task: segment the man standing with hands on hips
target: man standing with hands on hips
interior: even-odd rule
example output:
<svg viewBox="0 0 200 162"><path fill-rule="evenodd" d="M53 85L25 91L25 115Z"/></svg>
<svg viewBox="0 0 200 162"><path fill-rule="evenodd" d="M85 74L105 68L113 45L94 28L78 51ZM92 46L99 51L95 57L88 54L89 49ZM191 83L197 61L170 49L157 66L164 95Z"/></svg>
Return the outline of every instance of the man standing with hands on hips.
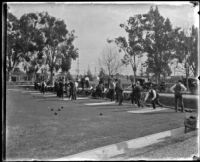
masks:
<svg viewBox="0 0 200 162"><path fill-rule="evenodd" d="M176 84L171 87L170 90L174 93L175 97L175 110L177 113L178 109L178 101L180 102L182 110L180 111L185 112L184 107L183 99L182 94L183 92L187 90L187 88L183 85L181 80L179 80Z"/></svg>

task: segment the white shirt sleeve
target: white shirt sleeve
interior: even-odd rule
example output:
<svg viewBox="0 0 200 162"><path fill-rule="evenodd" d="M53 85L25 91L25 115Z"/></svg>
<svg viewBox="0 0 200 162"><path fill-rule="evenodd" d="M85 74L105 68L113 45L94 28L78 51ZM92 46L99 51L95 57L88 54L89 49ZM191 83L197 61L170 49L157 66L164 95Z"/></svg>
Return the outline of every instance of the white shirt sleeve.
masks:
<svg viewBox="0 0 200 162"><path fill-rule="evenodd" d="M156 97L156 92L157 91L153 90L153 97L152 99L153 101Z"/></svg>
<svg viewBox="0 0 200 162"><path fill-rule="evenodd" d="M148 91L145 97L145 101L148 99L149 95L150 92Z"/></svg>
<svg viewBox="0 0 200 162"><path fill-rule="evenodd" d="M181 88L185 91L188 89L182 84L181 83Z"/></svg>
<svg viewBox="0 0 200 162"><path fill-rule="evenodd" d="M174 89L176 85L177 84L173 85L170 89L170 91L174 92Z"/></svg>

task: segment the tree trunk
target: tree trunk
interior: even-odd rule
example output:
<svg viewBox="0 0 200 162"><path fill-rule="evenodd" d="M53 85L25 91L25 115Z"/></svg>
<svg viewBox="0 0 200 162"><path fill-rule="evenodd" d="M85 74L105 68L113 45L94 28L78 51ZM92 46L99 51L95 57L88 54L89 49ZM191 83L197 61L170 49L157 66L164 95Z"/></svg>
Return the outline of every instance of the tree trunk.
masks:
<svg viewBox="0 0 200 162"><path fill-rule="evenodd" d="M136 83L136 69L137 71L135 64L131 62L131 66L133 71L134 76L133 74L133 82Z"/></svg>
<svg viewBox="0 0 200 162"><path fill-rule="evenodd" d="M188 78L189 76L188 69L186 69L186 87L189 92L189 87Z"/></svg>
<svg viewBox="0 0 200 162"><path fill-rule="evenodd" d="M134 67L134 83L136 83L136 67Z"/></svg>
<svg viewBox="0 0 200 162"><path fill-rule="evenodd" d="M185 65L186 79L186 87L189 92L189 90L188 78L189 76L189 67L186 61Z"/></svg>
<svg viewBox="0 0 200 162"><path fill-rule="evenodd" d="M51 68L50 71L50 84L54 83L53 82L53 68Z"/></svg>
<svg viewBox="0 0 200 162"><path fill-rule="evenodd" d="M157 77L156 81L156 84L159 84L160 82L160 73L157 73L156 79Z"/></svg>
<svg viewBox="0 0 200 162"><path fill-rule="evenodd" d="M134 72L134 81L136 84L136 71L137 71L136 67L136 63L135 52L134 55L134 68L133 66L134 70L133 68Z"/></svg>

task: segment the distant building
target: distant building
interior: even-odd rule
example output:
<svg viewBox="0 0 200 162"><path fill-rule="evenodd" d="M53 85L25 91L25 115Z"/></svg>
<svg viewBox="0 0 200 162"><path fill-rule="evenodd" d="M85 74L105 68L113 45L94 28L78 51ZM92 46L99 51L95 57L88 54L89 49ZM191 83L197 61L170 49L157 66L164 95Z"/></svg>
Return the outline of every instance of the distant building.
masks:
<svg viewBox="0 0 200 162"><path fill-rule="evenodd" d="M14 72L11 74L11 81L14 82L24 81L28 78L27 77L26 73L21 71L19 68L15 68ZM6 80L8 81L9 80L9 76L7 72L6 74Z"/></svg>

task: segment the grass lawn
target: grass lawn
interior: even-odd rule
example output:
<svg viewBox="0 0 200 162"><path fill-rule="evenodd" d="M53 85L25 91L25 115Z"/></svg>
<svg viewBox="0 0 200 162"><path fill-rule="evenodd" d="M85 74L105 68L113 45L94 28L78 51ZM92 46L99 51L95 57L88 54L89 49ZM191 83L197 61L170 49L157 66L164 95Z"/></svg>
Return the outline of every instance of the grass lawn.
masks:
<svg viewBox="0 0 200 162"><path fill-rule="evenodd" d="M168 130L183 126L184 113L175 113L174 110L167 110L145 114L135 114L126 112L137 108L131 105L124 105L122 106L114 105L87 106L83 103L98 102L102 100L93 99L70 101L62 101L55 98L45 98L38 96L34 96L28 93L23 93L16 91L6 91L6 92L6 156L8 160L25 159L38 159L42 160L49 159L58 158L103 146L128 140L143 136ZM56 111L58 115L53 115ZM51 109L55 109L52 112Z"/></svg>

